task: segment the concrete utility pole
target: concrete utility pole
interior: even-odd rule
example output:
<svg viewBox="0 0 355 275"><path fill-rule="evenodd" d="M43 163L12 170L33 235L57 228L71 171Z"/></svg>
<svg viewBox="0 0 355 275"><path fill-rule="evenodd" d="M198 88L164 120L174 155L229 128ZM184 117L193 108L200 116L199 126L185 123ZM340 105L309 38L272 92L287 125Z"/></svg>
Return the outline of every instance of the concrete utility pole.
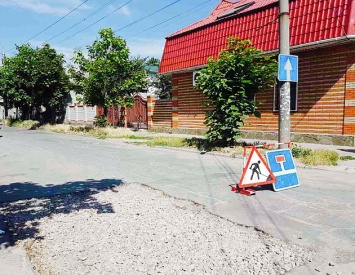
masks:
<svg viewBox="0 0 355 275"><path fill-rule="evenodd" d="M286 142L290 142L290 81L280 82L279 103L279 132L278 139L280 143ZM280 54L290 55L289 36L290 38L289 25L289 0L279 0L279 25L280 47ZM280 148L284 148L287 146L283 146Z"/></svg>

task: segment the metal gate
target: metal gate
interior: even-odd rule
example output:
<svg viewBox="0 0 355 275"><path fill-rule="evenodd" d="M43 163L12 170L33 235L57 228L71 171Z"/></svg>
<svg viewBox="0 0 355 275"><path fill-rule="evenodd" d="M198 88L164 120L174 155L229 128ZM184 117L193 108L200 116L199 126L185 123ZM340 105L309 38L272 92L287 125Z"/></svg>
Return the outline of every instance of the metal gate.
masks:
<svg viewBox="0 0 355 275"><path fill-rule="evenodd" d="M134 96L134 103L132 107L126 109L127 120L127 124L129 128L142 129L147 129L148 127L147 104L147 100L139 95ZM108 108L107 119L110 125L117 125L123 127L124 125L124 116L121 107L117 106L117 107ZM98 107L97 115L102 115L104 112L102 107Z"/></svg>
<svg viewBox="0 0 355 275"><path fill-rule="evenodd" d="M132 108L128 108L127 111L127 115L128 127L132 127L140 129L146 129L148 128L147 107L147 100L143 98L139 95L134 96L134 103Z"/></svg>

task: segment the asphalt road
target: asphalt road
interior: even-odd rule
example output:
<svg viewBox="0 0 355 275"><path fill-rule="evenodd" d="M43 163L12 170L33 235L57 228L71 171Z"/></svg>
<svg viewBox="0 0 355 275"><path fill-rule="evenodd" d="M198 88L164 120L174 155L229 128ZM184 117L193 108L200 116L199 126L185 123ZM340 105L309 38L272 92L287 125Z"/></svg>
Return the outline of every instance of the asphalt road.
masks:
<svg viewBox="0 0 355 275"><path fill-rule="evenodd" d="M210 211L227 218L239 224L255 227L277 237L322 250L331 258L337 257L346 263L355 263L355 174L348 171L329 171L325 169L313 169L297 168L301 183L300 187L275 193L269 188L260 189L255 196L248 197L230 192L229 185L237 182L241 176L242 160L211 154L202 155L197 152L134 145L125 143L120 140L101 140L84 136L52 133L41 131L22 130L3 127L0 140L0 202L9 201L93 188L100 188L125 182L138 182L161 190L172 196L191 200L204 205Z"/></svg>

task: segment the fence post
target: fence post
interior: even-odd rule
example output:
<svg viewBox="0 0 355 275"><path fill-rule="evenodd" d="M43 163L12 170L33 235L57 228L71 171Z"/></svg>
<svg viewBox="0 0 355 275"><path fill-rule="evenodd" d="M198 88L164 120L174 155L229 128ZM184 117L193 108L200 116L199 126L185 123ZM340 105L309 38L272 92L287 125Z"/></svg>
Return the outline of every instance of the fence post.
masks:
<svg viewBox="0 0 355 275"><path fill-rule="evenodd" d="M177 128L179 125L179 116L178 91L178 82L176 78L173 78L172 81L172 122L171 124L172 128Z"/></svg>
<svg viewBox="0 0 355 275"><path fill-rule="evenodd" d="M148 108L147 114L148 126L148 130L152 128L153 126L153 117L155 101L155 97L153 96L147 96L147 110Z"/></svg>
<svg viewBox="0 0 355 275"><path fill-rule="evenodd" d="M71 106L67 105L67 113L66 111L67 115L67 121L69 122L71 119L71 112L70 107Z"/></svg>

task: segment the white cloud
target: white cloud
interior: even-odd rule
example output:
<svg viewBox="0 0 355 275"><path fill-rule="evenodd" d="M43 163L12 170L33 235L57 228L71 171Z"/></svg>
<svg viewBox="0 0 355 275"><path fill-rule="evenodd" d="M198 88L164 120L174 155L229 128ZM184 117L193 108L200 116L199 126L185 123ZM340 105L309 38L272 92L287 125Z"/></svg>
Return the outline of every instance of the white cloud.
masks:
<svg viewBox="0 0 355 275"><path fill-rule="evenodd" d="M0 6L11 6L33 11L33 12L41 14L54 14L59 16L64 15L77 6L83 1L79 0L48 0L50 1L42 0L0 0ZM91 7L85 4L80 7L80 9L91 9Z"/></svg>
<svg viewBox="0 0 355 275"><path fill-rule="evenodd" d="M118 11L121 13L127 16L131 15L131 13L128 7L129 6L125 6L123 7Z"/></svg>
<svg viewBox="0 0 355 275"><path fill-rule="evenodd" d="M117 13L124 14L122 15L130 16L131 14L131 12L129 8L127 7L129 6L124 6L118 10L117 9ZM118 7L118 6L116 7L112 5L109 5L108 8L109 12L111 12L115 11Z"/></svg>
<svg viewBox="0 0 355 275"><path fill-rule="evenodd" d="M165 39L160 39L152 38L154 39L144 38L133 38L126 41L130 50L131 55L134 56L140 55L142 57L152 57L161 58L163 53L165 43Z"/></svg>

